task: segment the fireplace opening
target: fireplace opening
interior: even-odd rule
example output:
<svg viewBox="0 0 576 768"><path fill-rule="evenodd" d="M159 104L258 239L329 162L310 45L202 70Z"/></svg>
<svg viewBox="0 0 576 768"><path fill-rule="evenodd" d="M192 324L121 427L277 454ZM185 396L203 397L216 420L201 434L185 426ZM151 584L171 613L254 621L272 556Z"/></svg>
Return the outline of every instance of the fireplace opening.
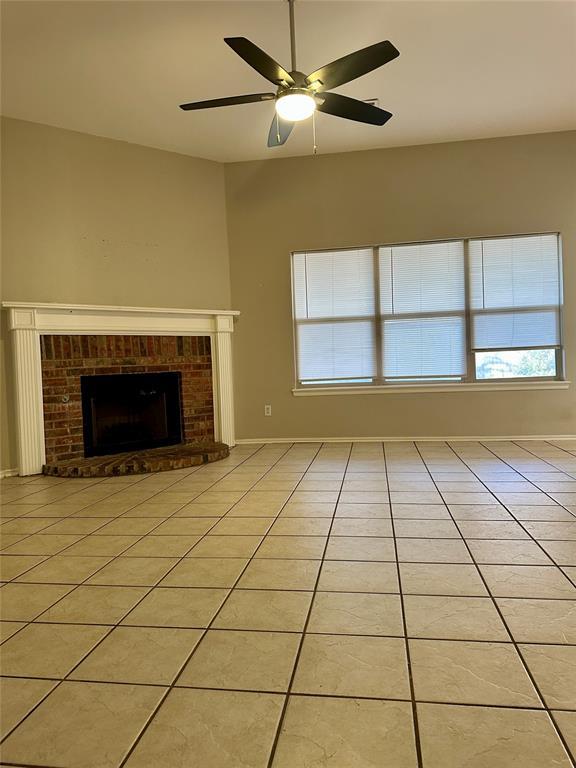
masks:
<svg viewBox="0 0 576 768"><path fill-rule="evenodd" d="M82 409L84 442L84 453L86 457L111 454L157 447L180 443L182 439L181 416L181 374L177 371L156 373L142 373L81 376Z"/></svg>

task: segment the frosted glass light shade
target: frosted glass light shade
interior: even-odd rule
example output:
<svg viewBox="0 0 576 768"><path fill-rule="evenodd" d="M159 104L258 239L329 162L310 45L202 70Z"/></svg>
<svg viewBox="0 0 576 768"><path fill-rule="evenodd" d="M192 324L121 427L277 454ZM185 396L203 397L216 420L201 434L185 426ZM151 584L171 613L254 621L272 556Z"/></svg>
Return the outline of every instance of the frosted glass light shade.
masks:
<svg viewBox="0 0 576 768"><path fill-rule="evenodd" d="M289 93L282 96L276 100L276 110L279 116L286 120L294 122L306 119L312 115L316 108L316 103L313 97L309 95L301 93Z"/></svg>

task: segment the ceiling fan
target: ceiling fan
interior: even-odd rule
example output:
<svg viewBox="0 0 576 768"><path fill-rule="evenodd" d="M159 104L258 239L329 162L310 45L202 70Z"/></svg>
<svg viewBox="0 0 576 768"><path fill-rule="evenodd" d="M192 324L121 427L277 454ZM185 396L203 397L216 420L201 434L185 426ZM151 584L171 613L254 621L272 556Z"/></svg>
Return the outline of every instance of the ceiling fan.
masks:
<svg viewBox="0 0 576 768"><path fill-rule="evenodd" d="M294 16L294 0L288 0L289 6L291 57L291 71L289 72L247 38L241 37L224 38L225 42L249 65L277 87L276 93L271 92L245 95L181 104L180 108L185 111L265 101L274 101L276 111L268 136L268 147L283 145L291 133L294 123L310 117L316 111L355 121L376 125L383 125L392 117L391 113L366 102L331 92L332 88L338 87L380 67L399 56L399 52L391 42L385 41L374 44L338 59L307 75L297 70Z"/></svg>

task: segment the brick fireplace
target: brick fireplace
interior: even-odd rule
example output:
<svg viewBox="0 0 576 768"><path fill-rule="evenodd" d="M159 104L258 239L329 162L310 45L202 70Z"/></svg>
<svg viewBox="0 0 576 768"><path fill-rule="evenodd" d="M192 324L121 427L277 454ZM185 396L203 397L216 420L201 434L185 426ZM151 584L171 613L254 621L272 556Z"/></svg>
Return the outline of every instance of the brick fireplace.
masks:
<svg viewBox="0 0 576 768"><path fill-rule="evenodd" d="M210 337L113 335L58 335L40 336L46 464L85 456L85 449L81 386L83 378L101 375L112 376L131 374L175 372L180 374L182 442L189 443L214 439L214 420L211 347Z"/></svg>
<svg viewBox="0 0 576 768"><path fill-rule="evenodd" d="M232 335L237 311L150 308L17 302L2 302L8 314L14 360L15 408L18 443L18 475L40 474L48 456L76 456L83 448L83 425L81 413L81 376L178 371L181 383L182 429L185 443L206 438L231 446L235 446L232 353Z"/></svg>

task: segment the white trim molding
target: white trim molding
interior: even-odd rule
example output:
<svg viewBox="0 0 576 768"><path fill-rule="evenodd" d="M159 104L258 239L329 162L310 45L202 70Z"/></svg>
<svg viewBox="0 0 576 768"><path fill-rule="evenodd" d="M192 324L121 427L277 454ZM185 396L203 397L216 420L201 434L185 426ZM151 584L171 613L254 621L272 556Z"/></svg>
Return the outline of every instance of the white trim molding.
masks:
<svg viewBox="0 0 576 768"><path fill-rule="evenodd" d="M382 436L368 437L364 436L346 437L319 437L309 438L297 437L275 438L268 437L256 438L236 438L236 445L269 444L312 443L360 443L383 442L492 442L523 441L547 441L576 440L576 435L572 434L564 435L538 435L480 436L476 435L468 436Z"/></svg>
<svg viewBox="0 0 576 768"><path fill-rule="evenodd" d="M564 380L557 380L507 381L501 380L484 382L443 384L413 384L354 386L311 386L307 388L300 387L292 389L292 394L297 397L305 396L344 395L363 395L411 393L454 393L459 392L512 391L549 390L562 390L569 389L572 381Z"/></svg>
<svg viewBox="0 0 576 768"><path fill-rule="evenodd" d="M18 469L7 469L3 470L0 470L0 479L3 479L18 476Z"/></svg>
<svg viewBox="0 0 576 768"><path fill-rule="evenodd" d="M240 312L229 310L200 310L15 302L3 302L2 307L8 310L14 350L19 471L20 475L40 474L45 460L44 423L40 345L40 337L44 334L160 335L207 336L211 337L214 399L215 439L230 445L235 446L231 335L234 329L234 318Z"/></svg>

